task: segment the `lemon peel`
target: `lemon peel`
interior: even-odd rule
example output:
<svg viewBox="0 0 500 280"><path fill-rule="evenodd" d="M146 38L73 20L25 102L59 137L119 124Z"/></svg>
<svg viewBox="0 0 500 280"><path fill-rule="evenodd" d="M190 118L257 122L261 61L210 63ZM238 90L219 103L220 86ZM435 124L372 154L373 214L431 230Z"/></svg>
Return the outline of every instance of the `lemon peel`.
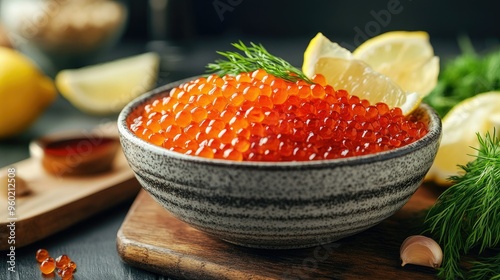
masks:
<svg viewBox="0 0 500 280"><path fill-rule="evenodd" d="M321 33L318 33L311 41L304 54L304 61L302 69L306 76L311 77L316 74L321 74L326 77L327 83L337 89L344 89L352 94L369 101L373 104L379 102L383 102L392 107L400 107L405 115L409 114L418 107L422 99L418 93L405 91L396 83L390 78L378 72L365 62L358 59L346 49L336 43L332 42Z"/></svg>
<svg viewBox="0 0 500 280"><path fill-rule="evenodd" d="M82 111L90 114L103 115L118 113L126 104L141 94L147 92L155 85L158 75L160 59L159 55L153 52L149 52L104 63L89 66L78 69L71 69L60 71L55 78L57 88L66 99L76 107Z"/></svg>
<svg viewBox="0 0 500 280"><path fill-rule="evenodd" d="M455 106L442 120L442 130L443 136L434 162L426 176L426 180L432 180L441 185L448 185L451 183L446 179L453 175L458 175L461 170L457 165L464 165L468 162L474 159L471 155L477 155L477 151L473 149L480 147L476 133L483 135L487 132L493 133L493 130L500 131L500 91L493 91L479 94L473 97L464 100Z"/></svg>
<svg viewBox="0 0 500 280"><path fill-rule="evenodd" d="M32 125L45 110L55 100L57 93L53 81L48 77L44 75L34 63L22 54L12 49L4 47L0 47L0 79L0 138L5 138L14 136L22 132Z"/></svg>
<svg viewBox="0 0 500 280"><path fill-rule="evenodd" d="M392 31L380 35L367 40L352 53L354 57L367 63L376 71L389 77L399 85L403 90L411 92L417 92L422 98L428 95L436 86L440 69L438 57L434 55L433 47L430 42L428 33L421 31Z"/></svg>

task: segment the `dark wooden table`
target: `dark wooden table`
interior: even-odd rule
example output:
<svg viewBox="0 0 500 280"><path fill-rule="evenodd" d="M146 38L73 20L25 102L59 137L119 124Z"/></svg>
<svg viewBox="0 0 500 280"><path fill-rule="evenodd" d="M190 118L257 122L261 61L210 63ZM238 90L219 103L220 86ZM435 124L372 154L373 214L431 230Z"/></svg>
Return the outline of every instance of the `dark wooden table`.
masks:
<svg viewBox="0 0 500 280"><path fill-rule="evenodd" d="M168 279L169 278L131 267L122 262L116 250L116 235L132 202L131 200L98 214L63 231L26 247L16 249L16 273L7 272L6 256L7 252L1 252L0 273L0 279L14 279L29 280L44 279L40 273L35 260L35 251L40 248L45 248L53 255L67 254L78 264L78 270L75 279ZM46 133L73 128L87 128L92 127L106 119L114 120L117 116L110 116L106 118L89 116L80 112L74 108L61 96L30 129L17 137L0 141L0 168L29 157L28 145L31 140ZM193 42L182 48L170 47L163 51L163 57L159 84L202 73L206 64L214 59L216 50L230 49L229 42L235 41L231 38L199 42ZM279 55L296 65L302 65L302 54L310 38L301 38L282 40L278 40L270 38L259 40L254 38L253 41L261 42L267 46L268 50ZM143 52L147 50L146 43L125 43L117 47L105 60ZM454 42L437 40L433 43L437 55L446 58L457 54L457 47Z"/></svg>

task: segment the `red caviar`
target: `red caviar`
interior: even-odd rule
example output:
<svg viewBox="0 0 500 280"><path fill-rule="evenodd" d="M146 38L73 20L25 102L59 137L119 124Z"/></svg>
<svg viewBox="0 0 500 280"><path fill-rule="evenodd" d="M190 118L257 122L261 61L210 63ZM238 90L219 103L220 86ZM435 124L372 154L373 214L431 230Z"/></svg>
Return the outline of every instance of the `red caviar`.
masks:
<svg viewBox="0 0 500 280"><path fill-rule="evenodd" d="M47 275L53 273L56 267L55 261L52 257L48 257L43 261L41 262L39 267L42 273Z"/></svg>
<svg viewBox="0 0 500 280"><path fill-rule="evenodd" d="M45 249L41 249L37 250L36 254L36 258L39 264L40 263L41 263L50 256L48 251Z"/></svg>
<svg viewBox="0 0 500 280"><path fill-rule="evenodd" d="M318 75L313 78L313 85L302 81L290 82L267 73L263 69L248 73L242 73L236 76L227 75L222 77L212 75L207 78L200 78L183 84L171 90L170 95L149 101L141 108L134 112L128 120L129 127L136 135L146 141L173 151L197 156L242 161L301 161L342 158L379 152L401 147L417 140L427 133L426 125L411 117L405 119L400 108L390 108L384 103L371 104L366 100L350 95L344 90L336 90L326 84L324 76Z"/></svg>
<svg viewBox="0 0 500 280"><path fill-rule="evenodd" d="M43 249L39 249L36 253L36 258L39 263L39 267L43 275L48 276L54 276L54 272L55 270L62 280L67 280L74 279L73 276L76 271L77 265L66 255L61 255L54 260L49 254L47 250Z"/></svg>

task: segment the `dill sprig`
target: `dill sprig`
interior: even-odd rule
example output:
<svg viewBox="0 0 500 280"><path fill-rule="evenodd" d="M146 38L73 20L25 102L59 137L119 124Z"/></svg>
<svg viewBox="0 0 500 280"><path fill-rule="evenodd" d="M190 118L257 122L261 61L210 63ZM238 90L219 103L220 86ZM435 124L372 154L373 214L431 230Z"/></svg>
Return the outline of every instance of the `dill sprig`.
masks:
<svg viewBox="0 0 500 280"><path fill-rule="evenodd" d="M475 278L493 271L500 273L500 253L477 264L466 275L460 265L461 257L470 253L472 249L477 249L479 255L489 248L495 248L500 245L500 140L493 131L493 135L487 132L484 138L477 134L479 144L478 153L472 161L460 167L464 172L460 175L449 177L454 184L442 193L435 204L429 211L425 220L425 224L430 232L435 236L443 248L444 257L442 265L437 275L443 279Z"/></svg>
<svg viewBox="0 0 500 280"><path fill-rule="evenodd" d="M485 279L494 280L500 280L500 258L497 252L497 255L493 257L483 258L482 260L473 262L473 266L468 274L468 280L481 280Z"/></svg>
<svg viewBox="0 0 500 280"><path fill-rule="evenodd" d="M430 105L444 118L448 111L461 101L465 99L476 95L480 93L489 91L500 90L500 75L497 74L500 72L500 49L496 49L481 55L476 52L468 37L460 37L459 43L462 53L454 59L447 62L440 73L438 83L434 89L429 95L425 97L424 102Z"/></svg>
<svg viewBox="0 0 500 280"><path fill-rule="evenodd" d="M260 44L250 43L250 47L240 41L237 43L231 43L234 47L243 53L227 51L227 52L218 51L217 53L228 59L226 60L220 59L207 65L208 71L210 72L214 72L221 76L228 74L236 75L245 72L251 72L259 69L263 69L268 73L288 81L294 82L300 79L312 84L312 82L302 71L296 68L284 59L277 57L271 54Z"/></svg>

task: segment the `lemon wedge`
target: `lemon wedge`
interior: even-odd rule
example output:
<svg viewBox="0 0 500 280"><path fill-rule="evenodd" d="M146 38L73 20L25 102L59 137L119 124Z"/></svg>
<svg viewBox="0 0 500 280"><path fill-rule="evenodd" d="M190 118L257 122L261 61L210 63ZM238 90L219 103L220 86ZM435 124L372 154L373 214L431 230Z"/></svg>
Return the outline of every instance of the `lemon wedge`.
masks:
<svg viewBox="0 0 500 280"><path fill-rule="evenodd" d="M53 81L48 77L30 60L22 54L12 49L0 46L0 138L5 138L14 136L22 132L32 125L38 118L55 99L58 95Z"/></svg>
<svg viewBox="0 0 500 280"><path fill-rule="evenodd" d="M321 58L335 58L349 60L353 59L352 53L348 50L343 48L338 44L331 41L321 33L318 33L310 42L306 49L304 53L304 59L302 69L303 72L310 77L315 74L315 70L317 62Z"/></svg>
<svg viewBox="0 0 500 280"><path fill-rule="evenodd" d="M443 135L436 158L430 170L426 176L426 180L433 180L439 184L446 185L451 183L446 179L453 175L458 175L461 170L457 165L464 165L468 162L474 159L471 155L477 155L477 151L472 148L479 148L479 144L476 133L483 135L487 132L493 133L494 128L498 133L500 130L500 92L486 92L464 100L455 106L442 120L443 125L442 130Z"/></svg>
<svg viewBox="0 0 500 280"><path fill-rule="evenodd" d="M332 42L321 33L318 33L310 42L304 54L304 61L302 69L306 76L311 77L316 74L322 74L326 79L327 83L337 89L345 89L351 94L367 100L374 104L378 102L383 102L392 107L400 107L404 115L408 115L419 106L422 98L418 93L414 92L405 91L396 83L388 77L376 71L365 62L353 56L353 54L336 43Z"/></svg>
<svg viewBox="0 0 500 280"><path fill-rule="evenodd" d="M435 56L433 49L429 41L429 37L428 33L420 31L411 32L401 31L393 31L377 36L366 41L353 52L354 57L367 63L376 71L389 77L400 86L403 90L411 92L417 92L421 97L425 97L433 90L437 83L439 71L439 58Z"/></svg>
<svg viewBox="0 0 500 280"><path fill-rule="evenodd" d="M130 101L141 94L150 90L155 84L157 79L159 68L160 58L158 54L151 52L120 59L101 64L93 65L77 69L64 70L58 73L55 79L56 85L61 94L71 103L76 107L82 111L91 114L103 115L117 113Z"/></svg>

